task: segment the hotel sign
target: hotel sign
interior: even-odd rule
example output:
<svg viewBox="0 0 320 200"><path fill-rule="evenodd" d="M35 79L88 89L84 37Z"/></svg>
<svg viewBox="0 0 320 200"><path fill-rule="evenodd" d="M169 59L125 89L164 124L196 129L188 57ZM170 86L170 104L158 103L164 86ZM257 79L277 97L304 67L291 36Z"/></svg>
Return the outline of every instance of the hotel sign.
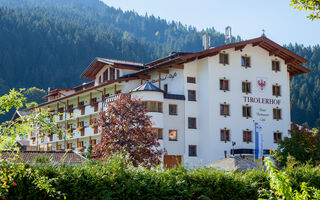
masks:
<svg viewBox="0 0 320 200"><path fill-rule="evenodd" d="M161 81L163 81L167 79L171 79L171 80L175 78L177 76L177 72L172 73L174 74L167 74L163 77L161 77ZM151 80L151 83L154 83L159 82L159 79L155 79Z"/></svg>
<svg viewBox="0 0 320 200"><path fill-rule="evenodd" d="M281 101L280 99L265 98L257 97L252 97L244 96L243 99L244 97L244 102L246 103L250 103L265 104L276 105L280 105Z"/></svg>

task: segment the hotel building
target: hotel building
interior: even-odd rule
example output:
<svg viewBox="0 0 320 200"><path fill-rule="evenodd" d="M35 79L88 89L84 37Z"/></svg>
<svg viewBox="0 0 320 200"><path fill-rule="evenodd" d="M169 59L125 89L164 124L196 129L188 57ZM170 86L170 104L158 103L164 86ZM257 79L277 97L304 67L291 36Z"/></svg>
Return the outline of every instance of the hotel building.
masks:
<svg viewBox="0 0 320 200"><path fill-rule="evenodd" d="M48 91L47 102L38 106L42 108L48 108L53 112L59 127L68 128L71 134L65 138L55 134L41 138L37 138L37 133L32 133L29 137L31 145L45 151L71 149L84 152L89 145L99 143L100 135L98 128L91 125L91 121L98 117L98 112L119 97L119 93L129 93L133 96L141 98L145 106L151 111L147 114L152 116L153 127L157 132L161 147L167 151L162 160L168 168L178 162L183 162L190 166L206 165L234 154L252 156L255 147L254 142L254 121L260 122L263 127L264 148L267 155L270 149L276 149L279 141L288 135L291 123L290 108L290 79L297 75L310 72L301 65L306 60L272 41L264 36L254 39L212 48L196 53L175 52L166 57L145 64L101 58L94 59L80 77L93 81L73 88L61 88Z"/></svg>

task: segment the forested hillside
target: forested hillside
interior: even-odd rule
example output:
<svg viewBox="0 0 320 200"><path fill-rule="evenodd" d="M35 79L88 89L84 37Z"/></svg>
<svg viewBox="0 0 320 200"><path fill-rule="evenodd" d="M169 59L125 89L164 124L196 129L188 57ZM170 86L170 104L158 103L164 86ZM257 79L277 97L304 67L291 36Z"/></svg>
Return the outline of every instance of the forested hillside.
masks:
<svg viewBox="0 0 320 200"><path fill-rule="evenodd" d="M183 25L178 22L171 22L152 16L140 16L133 11L125 12L106 5L98 0L0 0L0 94L6 92L9 88L28 87L34 86L45 89L49 87L71 87L82 82L78 76L94 57L104 57L142 62L146 62L166 55L173 51L198 51L202 49L201 37L206 31L211 37L211 46L224 45L224 35L211 28L199 31L193 27ZM295 77L292 82L293 120L301 124L306 121L312 126L315 126L315 122L319 117L319 73L320 67L319 46L311 47L304 47L300 45L288 45L289 49L308 59L307 67L312 70L311 74ZM241 37L235 37L232 41L240 41Z"/></svg>
<svg viewBox="0 0 320 200"><path fill-rule="evenodd" d="M312 71L308 74L297 76L291 82L291 100L293 101L292 110L292 120L300 124L307 122L309 126L315 127L319 127L320 124L316 122L320 120L320 70L320 46L316 45L312 47L304 47L303 45L291 44L286 47L299 55L307 59L309 61L304 65Z"/></svg>

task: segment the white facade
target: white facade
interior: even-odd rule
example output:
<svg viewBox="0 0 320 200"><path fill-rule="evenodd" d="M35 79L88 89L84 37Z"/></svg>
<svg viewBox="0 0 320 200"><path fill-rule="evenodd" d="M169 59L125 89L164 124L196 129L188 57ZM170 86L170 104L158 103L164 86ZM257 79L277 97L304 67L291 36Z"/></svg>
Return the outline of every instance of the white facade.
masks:
<svg viewBox="0 0 320 200"><path fill-rule="evenodd" d="M217 49L217 53L212 53L215 49L207 50L208 55L188 60L193 54L185 59L184 63L165 65L161 67L147 68L139 70L133 69L119 69L119 80L103 83L99 82L99 78L107 68L116 67L108 63L95 74L94 86L85 90L71 94L63 99L53 100L40 106L56 110L57 106L62 106L61 102L73 104L74 110L72 119L68 112L60 121L58 115L56 118L61 127L65 127L65 123L72 124L74 129L78 128L79 121L84 121L85 131L84 137L79 131L73 130L73 138L67 138L68 143L73 143L73 148L78 147L80 141L85 148L94 140L99 143L100 134L95 132L90 126L90 119L96 118L98 113L90 103L92 98L97 98L99 111L103 106L102 95L110 94L105 100L106 104L117 98L116 93L129 93L133 96L149 102L159 102L163 105L161 112L148 112L152 117L153 127L162 129L163 138L159 140L162 148L166 150L166 155L179 157L185 163L190 166L206 165L218 160L231 156L231 149L236 149L235 153L249 156L253 156L251 152L255 149L254 140L254 121L259 123L263 126L264 149L269 150L278 148L274 133L280 134L281 139L287 137L291 122L290 109L290 90L289 85L291 76L296 75L291 72L292 68L282 56L278 56L254 43L248 43L235 50L236 46ZM59 144L59 148L65 149L65 140L54 135L51 142L47 136L43 142L34 140L33 144L44 150L57 150ZM148 81L163 91L131 91ZM245 94L242 89L242 82L247 82L251 84L251 91ZM228 115L221 115L221 104L230 106ZM220 64L220 54L228 54L228 64ZM243 105L251 108L251 116L243 117ZM228 89L222 91L219 80L228 80ZM250 67L242 66L242 56L250 58ZM273 91L273 85L280 86L281 96L274 96ZM169 105L176 105L177 111L176 115L169 115ZM173 141L169 139L169 133L172 129L177 132L177 139ZM251 140L244 141L243 131L251 131ZM188 91L195 91L196 101L190 101L188 97ZM273 109L281 109L280 119L274 119ZM85 109L85 114L81 114L81 110L78 106L78 102L84 101ZM228 139L221 139L222 130L229 130ZM273 70L272 65L273 60L279 63L280 71ZM196 122L195 126L190 127L189 118ZM188 83L188 77L194 78L196 83ZM264 86L258 85L258 80L266 82ZM280 50L288 54L284 49ZM164 61L170 62L170 58ZM189 151L192 145L192 152Z"/></svg>

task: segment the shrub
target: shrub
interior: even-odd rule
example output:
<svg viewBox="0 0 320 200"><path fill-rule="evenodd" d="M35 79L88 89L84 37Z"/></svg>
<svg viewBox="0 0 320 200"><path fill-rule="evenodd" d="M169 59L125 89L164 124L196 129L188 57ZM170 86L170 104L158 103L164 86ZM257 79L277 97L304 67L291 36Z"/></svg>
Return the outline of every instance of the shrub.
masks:
<svg viewBox="0 0 320 200"><path fill-rule="evenodd" d="M11 180L18 185L14 187L10 186L7 195L7 199L60 199L65 197L67 199L134 199L199 199L258 199L260 190L270 191L270 179L263 169L243 172L226 172L213 169L200 168L191 170L184 167L180 167L169 170L160 170L160 168L148 169L140 167L134 167L122 156L115 156L103 162L99 162L89 161L81 165L70 166L62 165L50 165L44 164L32 166L24 166L23 170L18 170L15 176ZM305 182L311 187L319 187L320 173L320 168L307 165L301 166L294 166L280 172L285 173L292 186L293 191L297 189L300 191L300 183ZM2 169L12 167L12 165L1 165ZM42 179L45 187L38 187ZM52 193L54 197L49 197Z"/></svg>

